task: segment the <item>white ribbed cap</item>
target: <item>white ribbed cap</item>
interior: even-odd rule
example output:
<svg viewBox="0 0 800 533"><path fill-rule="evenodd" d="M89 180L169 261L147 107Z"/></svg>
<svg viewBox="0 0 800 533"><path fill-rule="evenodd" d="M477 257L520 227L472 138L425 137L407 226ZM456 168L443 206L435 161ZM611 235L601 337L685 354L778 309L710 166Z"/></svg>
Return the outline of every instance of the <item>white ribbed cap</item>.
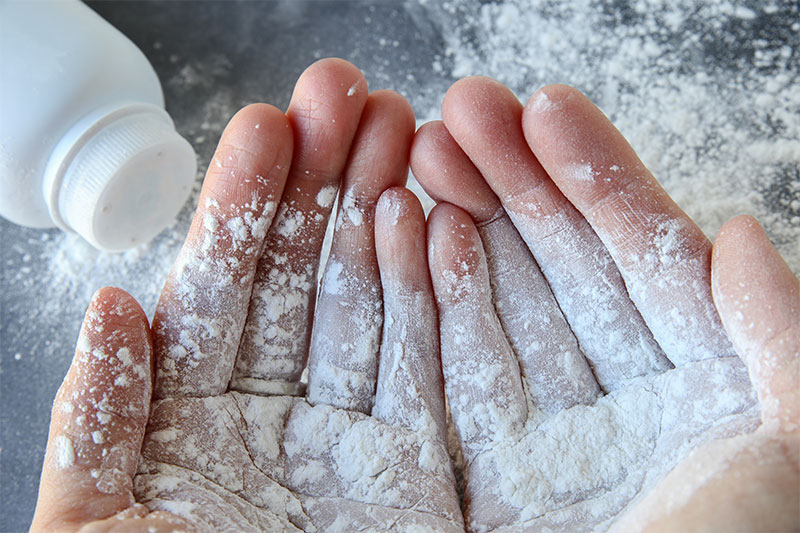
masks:
<svg viewBox="0 0 800 533"><path fill-rule="evenodd" d="M65 225L82 236L96 247L111 251L120 251L151 240L173 220L188 197L195 178L196 168L195 154L190 144L177 133L169 116L162 110L149 106L150 110L139 108L138 112L118 114L88 135L81 137L80 143L63 175L58 192L58 214Z"/></svg>

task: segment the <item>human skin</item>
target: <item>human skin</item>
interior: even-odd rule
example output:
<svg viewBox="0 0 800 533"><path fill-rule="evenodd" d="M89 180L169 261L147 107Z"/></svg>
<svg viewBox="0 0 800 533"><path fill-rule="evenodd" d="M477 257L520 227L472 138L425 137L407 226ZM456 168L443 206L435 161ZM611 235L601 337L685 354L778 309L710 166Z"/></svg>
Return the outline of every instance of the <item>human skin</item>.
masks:
<svg viewBox="0 0 800 533"><path fill-rule="evenodd" d="M501 206L512 197L491 179L518 178L516 194L549 189L552 201L572 204L597 233L630 237L619 248L642 246L652 237L643 225L614 233L612 225L632 220L614 187L604 193L613 209L593 219L582 200L600 196L559 182L559 167L575 168L568 156L601 169L597 154L605 153L626 168L644 168L606 119L575 91L561 86L542 89L551 102L565 101L558 113L542 117L508 99L496 83L472 78L455 87L446 98L445 124L426 125L413 141L412 164L421 182L442 204L430 217L428 247L433 284L427 274L424 221L418 202L402 187L403 143L410 142L411 115L396 95L382 92L350 109L331 99L336 93L365 98L367 84L352 66L330 60L311 67L298 84L287 118L268 106L249 106L230 122L210 167L196 219L150 328L138 304L119 289L101 289L92 301L74 362L57 396L33 530L152 530L246 528L331 528L339 512L348 526L383 529L408 525L457 530L463 528L450 470L430 473L415 467L425 442L444 455L444 421L433 288L441 315L444 368L449 392L462 386L476 405L496 405L518 417L500 431L520 431L532 405L546 416L557 416L573 405L588 404L590 416L602 391L626 391L637 379L652 385L671 373L705 379L709 362L666 359L648 340L645 361L618 361L595 349L591 368L580 351L556 361L522 351L533 331L515 312L521 300L546 311L550 326L539 333L562 328L544 349L574 351L581 347L549 293L548 279L534 277L540 267ZM711 279L699 273L746 368L738 369L732 351L719 360L732 369L727 382L741 398L733 417L750 415L748 371L758 395L762 425L751 435L710 441L684 461L613 526L620 530L789 529L798 525L797 449L798 283L752 218L742 217L726 223L713 248L693 230L694 247L709 252ZM323 456L272 456L251 430L287 426L270 444L283 449L324 439L329 429L312 423L320 413L353 429L359 422L404 442L385 471L380 462L361 479L337 478L335 468L326 469L328 487L312 483L298 489L289 473ZM519 510L496 497L498 479L469 467L464 511L471 529L550 525L590 528L579 512L556 523L551 512L521 521ZM341 212L332 252L334 267L314 318L313 271L321 239L319 192L342 175L356 212ZM520 381L505 381L488 394L452 370L483 353L494 354ZM256 286L249 299L209 282L208 270L192 270L192 261L203 248L240 261L218 265L225 279L229 273ZM245 242L226 232L227 222L253 203L253 188L282 202L260 216L276 219L256 225ZM386 472L422 488L404 496L398 509L365 501ZM222 297L238 301L224 328L238 333L223 344L203 346L205 328L219 325L204 320ZM345 386L311 377L306 397L298 381L308 351L318 369L330 365L352 377ZM224 464L236 467L242 483L200 464L186 449L190 433ZM652 183L644 183L648 213L684 216ZM714 425L699 421L674 427L674 438L717 437ZM467 440L455 417L464 450L477 456L496 427L481 427ZM593 152L562 133L564 122L579 122L589 139L602 139ZM485 332L483 351L453 345L459 328ZM201 516L167 512L171 502L202 501L209 511ZM194 353L184 347L187 327L177 317L197 315ZM231 440L206 432L215 415L227 416ZM355 327L367 316L383 318L382 340L376 347L375 332ZM111 421L103 427L78 425L79 413L98 416L98 404ZM518 128L494 140L482 126L507 125L506 114ZM514 163L496 173L498 157L479 158L474 145ZM269 315L269 298L302 303ZM367 357L354 358L336 346L368 345ZM182 491L165 492L158 478L184 482ZM648 336L629 308L629 327L643 340ZM311 222L299 235L291 231L298 212ZM217 206L234 205L239 213L212 212L216 223L204 217ZM258 336L273 325L294 336ZM155 391L146 431L151 378L155 372ZM100 449L129 451L109 454L116 462L106 465ZM459 145L453 116L465 118ZM531 173L555 182L531 187ZM135 460L141 448L144 466L137 478ZM701 402L709 390L694 390L691 399ZM185 297L194 290L208 295L205 301ZM575 262L569 244L555 243ZM264 394L294 394L295 398L264 398ZM125 347L129 357L105 357ZM521 457L522 464L535 467L536 457ZM259 490L275 498L271 503L258 499ZM259 246L258 227L270 227ZM422 395L402 396L410 386ZM353 502L352 493L361 490L362 502ZM721 433L753 428L734 425ZM379 359L399 364L369 366ZM218 360L201 357L212 350ZM366 383L376 382L374 397ZM608 342L588 336L584 342Z"/></svg>
<svg viewBox="0 0 800 533"><path fill-rule="evenodd" d="M468 530L582 530L611 527L618 531L733 530L787 530L800 528L799 422L800 298L798 282L752 217L736 217L723 226L713 246L661 188L619 132L585 96L566 86L548 86L536 92L524 108L509 90L491 79L469 78L455 83L443 100L442 121L423 126L414 139L411 158L412 172L438 204L429 216L429 261L439 310L446 391L464 457L464 519ZM628 455L614 456L617 442L634 435ZM636 343L620 343L619 330ZM657 484L690 451L689 457Z"/></svg>
<svg viewBox="0 0 800 533"><path fill-rule="evenodd" d="M404 98L388 90L369 94L362 72L343 60L328 59L310 66L298 81L287 114L265 104L248 105L233 118L223 134L207 174L190 232L162 292L151 327L137 302L121 289L100 289L89 306L73 362L56 398L32 531L323 530L354 527L380 530L416 526L426 530L457 531L464 529L445 441L446 429L434 302L427 266L424 213L414 195L404 188L414 124L413 113ZM317 267L329 213L338 187L343 190L331 252L315 314ZM332 381L313 371L315 364L348 377ZM306 391L299 378L310 352L312 369ZM342 324L364 320L364 314L378 326L342 328ZM337 342L314 348L315 339L335 336Z"/></svg>

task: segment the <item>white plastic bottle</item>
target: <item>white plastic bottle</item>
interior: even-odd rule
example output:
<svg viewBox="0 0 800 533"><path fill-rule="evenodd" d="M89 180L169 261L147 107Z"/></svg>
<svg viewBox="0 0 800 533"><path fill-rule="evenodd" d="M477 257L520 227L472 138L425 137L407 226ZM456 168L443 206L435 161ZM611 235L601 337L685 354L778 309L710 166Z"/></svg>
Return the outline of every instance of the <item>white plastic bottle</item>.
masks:
<svg viewBox="0 0 800 533"><path fill-rule="evenodd" d="M196 158L191 145L176 132L173 122L164 109L163 94L157 76L142 52L127 38L84 4L76 0L0 0L0 215L17 224L40 228L57 226L65 230L77 232L96 247L112 251L123 250L150 240L173 220L190 193L196 170Z"/></svg>

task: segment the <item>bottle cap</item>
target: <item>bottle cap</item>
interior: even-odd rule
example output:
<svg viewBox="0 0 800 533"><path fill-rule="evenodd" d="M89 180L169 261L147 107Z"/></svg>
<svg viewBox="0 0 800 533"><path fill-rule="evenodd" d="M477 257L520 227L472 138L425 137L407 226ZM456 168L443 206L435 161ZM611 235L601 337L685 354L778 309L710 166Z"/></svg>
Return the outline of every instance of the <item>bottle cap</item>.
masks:
<svg viewBox="0 0 800 533"><path fill-rule="evenodd" d="M75 140L60 164L60 179L50 180L50 210L57 223L78 233L95 247L110 251L121 251L149 241L164 229L177 215L190 193L196 174L196 157L191 145L177 133L168 114L159 107L146 104L136 104L119 109L98 119Z"/></svg>

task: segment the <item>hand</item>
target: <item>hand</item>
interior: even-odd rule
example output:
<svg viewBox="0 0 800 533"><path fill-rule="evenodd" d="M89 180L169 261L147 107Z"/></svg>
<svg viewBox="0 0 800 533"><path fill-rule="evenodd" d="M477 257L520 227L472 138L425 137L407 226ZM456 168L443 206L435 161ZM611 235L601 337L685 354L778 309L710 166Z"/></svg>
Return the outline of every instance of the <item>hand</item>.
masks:
<svg viewBox="0 0 800 533"><path fill-rule="evenodd" d="M402 97L386 90L367 95L366 81L356 68L341 60L325 60L310 67L298 81L287 115L268 105L251 105L238 113L226 128L209 168L189 235L162 292L151 329L139 305L120 289L99 290L88 309L73 362L55 401L33 530L245 531L421 528L442 531L463 529L448 455L435 307L426 261L424 214L414 196L405 189L408 153L414 130L413 112ZM342 174L343 180L333 242L314 314L318 262L329 216ZM307 392L300 379L308 357L309 371Z"/></svg>
<svg viewBox="0 0 800 533"><path fill-rule="evenodd" d="M438 204L429 217L429 260L440 317L442 361L446 391L464 461L455 467L464 479L464 517L468 530L588 530L606 527L694 449L713 441L676 470L628 516L620 531L679 524L727 531L726 524L760 529L798 524L798 367L800 300L799 284L752 220L739 217L724 227L712 256L712 244L659 186L618 131L581 93L561 85L541 89L523 107L509 90L492 80L472 78L457 82L444 97L443 122L426 125L415 136L410 163L416 177ZM720 314L734 341L733 346L723 331Z"/></svg>

